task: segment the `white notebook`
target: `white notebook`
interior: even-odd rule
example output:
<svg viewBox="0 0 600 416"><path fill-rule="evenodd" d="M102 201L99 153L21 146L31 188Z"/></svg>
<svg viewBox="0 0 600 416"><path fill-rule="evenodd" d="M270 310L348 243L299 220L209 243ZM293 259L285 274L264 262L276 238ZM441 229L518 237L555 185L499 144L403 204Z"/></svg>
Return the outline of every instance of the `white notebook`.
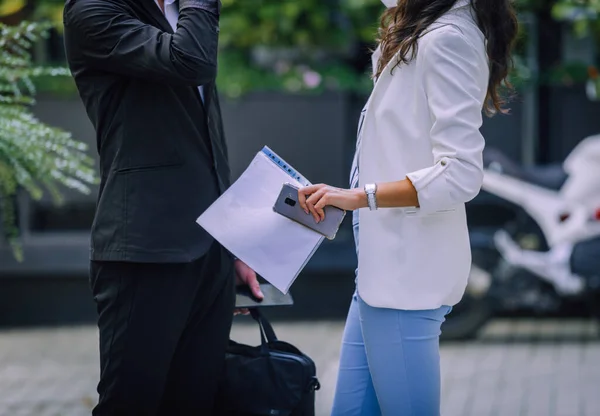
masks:
<svg viewBox="0 0 600 416"><path fill-rule="evenodd" d="M197 223L201 226L229 251L283 293L287 293L290 287L324 239L322 235L274 212L273 207L284 183L290 183L299 187L311 184L305 178L267 147L258 153L244 172L234 184L197 219Z"/></svg>

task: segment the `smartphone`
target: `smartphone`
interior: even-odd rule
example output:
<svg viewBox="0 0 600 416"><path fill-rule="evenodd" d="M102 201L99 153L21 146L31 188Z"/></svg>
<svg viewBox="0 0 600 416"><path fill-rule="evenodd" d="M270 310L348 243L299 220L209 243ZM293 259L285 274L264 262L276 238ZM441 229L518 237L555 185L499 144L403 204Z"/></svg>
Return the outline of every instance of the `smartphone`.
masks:
<svg viewBox="0 0 600 416"><path fill-rule="evenodd" d="M306 214L298 202L298 188L292 184L286 183L283 186L273 208L274 211L319 233L332 241L334 239L341 224L345 216L346 212L339 208L331 206L326 206L324 210L325 214L325 218L322 222L317 223L311 214Z"/></svg>
<svg viewBox="0 0 600 416"><path fill-rule="evenodd" d="M264 297L261 301L254 297L249 287L245 285L238 286L236 289L236 297L235 308L241 308L266 307L275 306L292 306L294 302L292 297L289 292L285 295L271 284L266 283L264 284L259 284Z"/></svg>

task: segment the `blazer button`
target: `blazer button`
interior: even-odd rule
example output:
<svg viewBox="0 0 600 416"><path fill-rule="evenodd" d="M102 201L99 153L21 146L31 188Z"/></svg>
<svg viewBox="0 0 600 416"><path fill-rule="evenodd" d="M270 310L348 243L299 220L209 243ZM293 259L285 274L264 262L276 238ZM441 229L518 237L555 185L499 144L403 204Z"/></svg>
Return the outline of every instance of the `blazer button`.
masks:
<svg viewBox="0 0 600 416"><path fill-rule="evenodd" d="M441 160L443 161L440 161L441 166L446 166L447 162L445 160Z"/></svg>

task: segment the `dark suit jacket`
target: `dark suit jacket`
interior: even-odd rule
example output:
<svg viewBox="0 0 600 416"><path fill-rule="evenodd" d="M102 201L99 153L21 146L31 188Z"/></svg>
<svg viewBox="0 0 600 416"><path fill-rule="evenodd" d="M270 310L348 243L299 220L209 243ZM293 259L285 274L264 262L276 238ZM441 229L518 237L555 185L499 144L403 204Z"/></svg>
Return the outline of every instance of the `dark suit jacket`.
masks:
<svg viewBox="0 0 600 416"><path fill-rule="evenodd" d="M65 39L67 58L81 97L96 131L100 165L101 182L96 215L92 227L91 260L105 261L158 262L189 262L205 254L213 239L195 223L196 218L229 186L229 169L217 92L215 88L219 3L213 0L182 0L178 29L175 34L153 0L67 0L64 13ZM205 100L203 105L197 85L203 85Z"/></svg>

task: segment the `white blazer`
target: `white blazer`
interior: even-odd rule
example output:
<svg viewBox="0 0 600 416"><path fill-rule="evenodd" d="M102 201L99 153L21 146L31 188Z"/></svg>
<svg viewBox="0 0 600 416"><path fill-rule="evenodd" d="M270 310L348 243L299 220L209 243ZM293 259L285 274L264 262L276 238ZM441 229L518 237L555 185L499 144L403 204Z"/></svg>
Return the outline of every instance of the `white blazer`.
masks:
<svg viewBox="0 0 600 416"><path fill-rule="evenodd" d="M471 256L464 204L479 193L483 177L482 155L484 140L479 130L482 123L482 109L488 85L489 70L484 37L477 25L468 0L458 0L457 4L428 29L419 41L416 58L409 64L396 67L392 74L390 64L377 80L365 109L358 152L359 185L395 181L409 177L418 193L419 208L381 208L375 211L361 209L359 213L359 236L358 291L362 299L370 306L409 310L432 309L445 305L452 306L459 302L464 293L470 270ZM373 57L374 68L379 55L377 50Z"/></svg>

